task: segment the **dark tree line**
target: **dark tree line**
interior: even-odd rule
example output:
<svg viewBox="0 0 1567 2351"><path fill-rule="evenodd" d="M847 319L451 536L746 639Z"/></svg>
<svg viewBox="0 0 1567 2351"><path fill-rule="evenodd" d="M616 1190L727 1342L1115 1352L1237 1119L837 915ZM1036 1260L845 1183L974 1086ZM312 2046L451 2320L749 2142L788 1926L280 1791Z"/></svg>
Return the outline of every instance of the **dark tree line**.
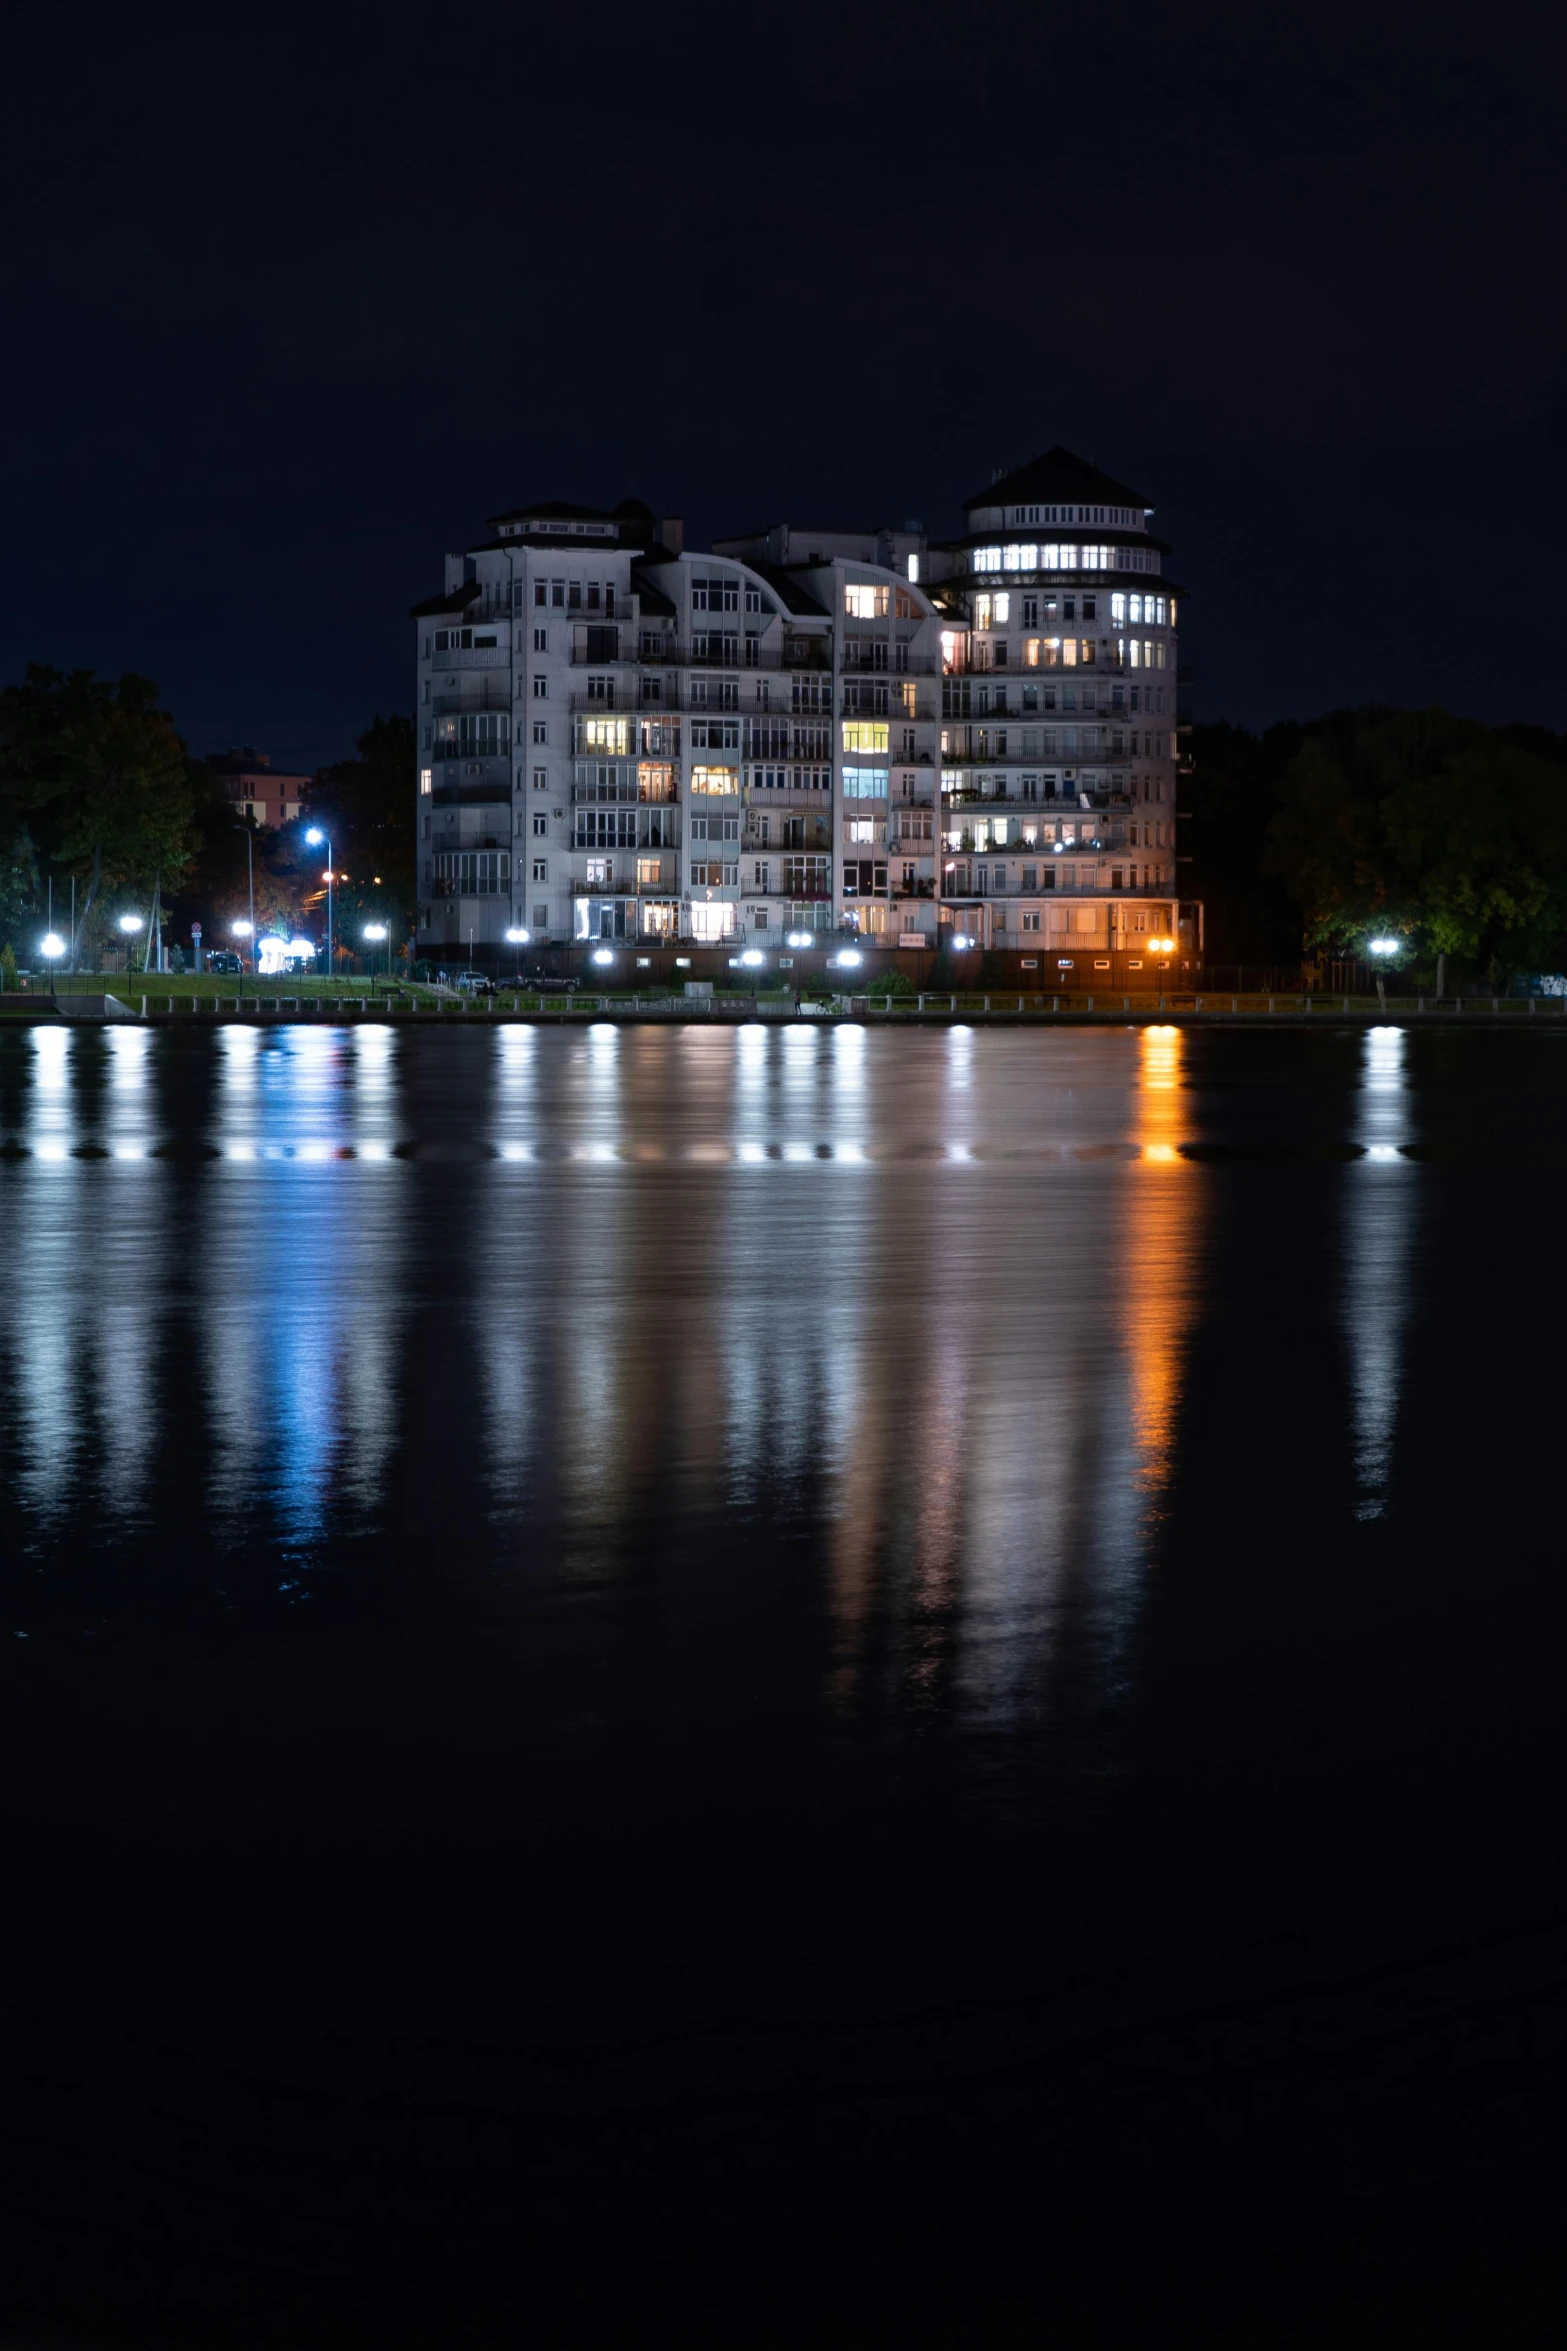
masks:
<svg viewBox="0 0 1567 2351"><path fill-rule="evenodd" d="M266 832L237 811L212 767L191 756L153 681L128 673L116 680L34 664L20 682L0 688L0 947L22 964L35 961L52 893L54 928L66 944L67 969L96 969L107 946L122 947L121 915L165 912L169 937L184 943L199 921L207 946L232 940L231 923L249 915L252 869L257 931L321 930L324 853L303 838L314 821L330 832L335 860L338 941L357 948L366 920L385 922L398 946L413 930L415 733L408 717L376 718L356 742L355 755L317 773L298 823Z"/></svg>
<svg viewBox="0 0 1567 2351"><path fill-rule="evenodd" d="M1293 965L1303 957L1360 956L1373 935L1397 936L1417 966L1443 957L1454 978L1567 970L1567 737L1525 725L1491 728L1438 711L1405 712L1368 707L1275 726L1258 735L1224 722L1193 727L1190 774L1182 778L1182 893L1204 899L1209 964Z"/></svg>

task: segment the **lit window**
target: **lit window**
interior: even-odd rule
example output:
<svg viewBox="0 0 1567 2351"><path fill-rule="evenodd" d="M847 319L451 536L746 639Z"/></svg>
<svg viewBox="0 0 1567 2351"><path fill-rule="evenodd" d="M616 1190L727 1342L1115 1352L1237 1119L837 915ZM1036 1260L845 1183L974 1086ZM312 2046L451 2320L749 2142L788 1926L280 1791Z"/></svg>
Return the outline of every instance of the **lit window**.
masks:
<svg viewBox="0 0 1567 2351"><path fill-rule="evenodd" d="M620 757L628 753L630 723L626 717L588 716L578 720L578 750L594 751Z"/></svg>
<svg viewBox="0 0 1567 2351"><path fill-rule="evenodd" d="M1001 627L1008 623L1010 615L1010 593L1001 591L994 596L994 615L996 624Z"/></svg>
<svg viewBox="0 0 1567 2351"><path fill-rule="evenodd" d="M885 799L888 794L888 770L884 768L867 768L846 766L843 771L843 791L846 798L878 797Z"/></svg>
<svg viewBox="0 0 1567 2351"><path fill-rule="evenodd" d="M884 721L844 721L843 726L843 750L845 754L888 754L890 749L890 726Z"/></svg>
<svg viewBox="0 0 1567 2351"><path fill-rule="evenodd" d="M974 549L971 556L971 569L977 573L999 572L1002 567L1002 551L999 546Z"/></svg>
<svg viewBox="0 0 1567 2351"><path fill-rule="evenodd" d="M728 796L737 794L739 789L739 772L733 766L693 766L691 777L691 790L694 795L715 796Z"/></svg>
<svg viewBox="0 0 1567 2351"><path fill-rule="evenodd" d="M862 584L850 583L845 585L845 611L847 617L859 619L886 618L889 608L889 590L886 584Z"/></svg>
<svg viewBox="0 0 1567 2351"><path fill-rule="evenodd" d="M430 795L432 791L432 770L424 767L420 772L420 789L421 795Z"/></svg>
<svg viewBox="0 0 1567 2351"><path fill-rule="evenodd" d="M917 583L919 579L919 570L920 560L917 553L912 553L908 556L907 563L908 577L911 583Z"/></svg>

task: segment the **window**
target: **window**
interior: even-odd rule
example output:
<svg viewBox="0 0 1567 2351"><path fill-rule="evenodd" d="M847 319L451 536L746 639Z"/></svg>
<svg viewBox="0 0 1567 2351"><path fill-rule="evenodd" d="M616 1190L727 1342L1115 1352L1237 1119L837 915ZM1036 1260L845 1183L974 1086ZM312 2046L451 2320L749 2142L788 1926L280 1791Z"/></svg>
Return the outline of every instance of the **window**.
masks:
<svg viewBox="0 0 1567 2351"><path fill-rule="evenodd" d="M535 857L532 862L532 879L536 882L541 882L547 880L547 859Z"/></svg>
<svg viewBox="0 0 1567 2351"><path fill-rule="evenodd" d="M845 721L843 725L843 750L845 754L875 754L890 755L890 731L886 722L864 721Z"/></svg>
<svg viewBox="0 0 1567 2351"><path fill-rule="evenodd" d="M675 794L674 769L670 764L643 762L638 765L638 798L644 802L666 803L673 801Z"/></svg>
<svg viewBox="0 0 1567 2351"><path fill-rule="evenodd" d="M715 575L707 577L694 577L692 583L692 610L706 612L734 612L739 610L739 582L737 578Z"/></svg>
<svg viewBox="0 0 1567 2351"><path fill-rule="evenodd" d="M637 860L637 878L639 887L658 886L662 879L662 861L656 857L642 857Z"/></svg>
<svg viewBox="0 0 1567 2351"><path fill-rule="evenodd" d="M889 588L887 584L865 583L846 583L844 592L846 617L858 619L877 619L887 617L889 609Z"/></svg>
<svg viewBox="0 0 1567 2351"><path fill-rule="evenodd" d="M1038 910L1024 910L1021 915L1021 927L1024 932L1039 932L1041 928L1041 917Z"/></svg>
<svg viewBox="0 0 1567 2351"><path fill-rule="evenodd" d="M886 799L888 795L888 770L884 768L846 767L843 771L843 790L845 798L861 798L870 797Z"/></svg>
<svg viewBox="0 0 1567 2351"><path fill-rule="evenodd" d="M984 573L999 572L1002 567L1002 549L998 546L976 548L971 555L971 568L976 573Z"/></svg>
<svg viewBox="0 0 1567 2351"><path fill-rule="evenodd" d="M547 643L548 635L547 628L543 626L535 626L533 630L533 650L537 653L547 653Z"/></svg>
<svg viewBox="0 0 1567 2351"><path fill-rule="evenodd" d="M548 698L548 678L542 674L535 674L532 681L533 699L540 700Z"/></svg>
<svg viewBox="0 0 1567 2351"><path fill-rule="evenodd" d="M534 929L540 932L547 932L549 927L549 911L548 904L544 902L534 902L532 920Z"/></svg>
<svg viewBox="0 0 1567 2351"><path fill-rule="evenodd" d="M533 788L537 791L544 791L548 789L548 770L541 767L535 767L533 771Z"/></svg>
<svg viewBox="0 0 1567 2351"><path fill-rule="evenodd" d="M437 852L434 861L435 876L434 889L437 896L485 896L510 893L511 859L509 853L494 851Z"/></svg>
<svg viewBox="0 0 1567 2351"><path fill-rule="evenodd" d="M534 584L534 591L533 600L535 607L546 607L548 603L548 587L546 582L538 579Z"/></svg>
<svg viewBox="0 0 1567 2351"><path fill-rule="evenodd" d="M631 723L626 717L586 716L577 721L577 750L594 751L617 757L624 757L628 754Z"/></svg>
<svg viewBox="0 0 1567 2351"><path fill-rule="evenodd" d="M558 579L550 582L550 600L552 608L564 608L565 602L565 582Z"/></svg>
<svg viewBox="0 0 1567 2351"><path fill-rule="evenodd" d="M431 768L422 768L420 772L420 793L427 796L431 794L433 781Z"/></svg>
<svg viewBox="0 0 1567 2351"><path fill-rule="evenodd" d="M739 771L735 766L693 765L691 776L691 793L697 796L722 796L737 795L739 788Z"/></svg>
<svg viewBox="0 0 1567 2351"><path fill-rule="evenodd" d="M919 577L920 559L918 553L910 553L907 559L907 570L909 581L913 583L918 583Z"/></svg>
<svg viewBox="0 0 1567 2351"><path fill-rule="evenodd" d="M749 613L760 613L764 609L761 591L755 583L747 582L745 588L745 596L744 609Z"/></svg>
<svg viewBox="0 0 1567 2351"><path fill-rule="evenodd" d="M740 746L740 723L737 717L723 720L694 718L691 722L691 742L693 749L738 750Z"/></svg>

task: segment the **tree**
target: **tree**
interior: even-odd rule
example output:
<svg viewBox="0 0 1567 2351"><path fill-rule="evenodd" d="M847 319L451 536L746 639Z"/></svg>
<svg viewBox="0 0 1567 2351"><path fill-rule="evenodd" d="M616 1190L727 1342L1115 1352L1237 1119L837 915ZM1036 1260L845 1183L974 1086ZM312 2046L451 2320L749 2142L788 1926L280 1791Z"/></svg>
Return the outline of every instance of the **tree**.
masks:
<svg viewBox="0 0 1567 2351"><path fill-rule="evenodd" d="M83 670L65 673L34 663L21 684L0 694L0 817L13 828L25 814L40 828L40 845L49 859L87 883L70 952L70 968L76 968L81 940L90 932L101 890L131 883L144 887L178 879L192 855L194 797L186 751L152 681L128 672L115 683Z"/></svg>
<svg viewBox="0 0 1567 2351"><path fill-rule="evenodd" d="M1269 830L1266 865L1282 878L1302 912L1307 945L1357 953L1371 932L1389 932L1459 962L1492 969L1561 967L1567 934L1567 786L1559 766L1510 734L1436 711L1336 713L1308 732L1288 769Z"/></svg>

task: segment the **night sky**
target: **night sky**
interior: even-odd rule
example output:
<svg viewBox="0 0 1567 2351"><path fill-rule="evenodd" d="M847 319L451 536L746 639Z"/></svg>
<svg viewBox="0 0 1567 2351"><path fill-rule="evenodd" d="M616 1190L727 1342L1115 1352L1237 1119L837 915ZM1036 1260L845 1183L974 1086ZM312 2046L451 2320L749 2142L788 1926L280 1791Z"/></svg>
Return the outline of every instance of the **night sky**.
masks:
<svg viewBox="0 0 1567 2351"><path fill-rule="evenodd" d="M1554 566L1564 436L1561 23L1455 8L857 8L799 0L784 9L286 10L154 20L35 11L8 26L0 371L4 505L0 672L33 658L155 675L197 752L248 739L301 766L340 756L374 710L404 706L412 685L407 609L493 511L542 494L684 512L689 546L778 517L950 528L996 465L1063 441L1148 493L1175 554L1196 716L1261 722L1367 698L1567 725Z"/></svg>

